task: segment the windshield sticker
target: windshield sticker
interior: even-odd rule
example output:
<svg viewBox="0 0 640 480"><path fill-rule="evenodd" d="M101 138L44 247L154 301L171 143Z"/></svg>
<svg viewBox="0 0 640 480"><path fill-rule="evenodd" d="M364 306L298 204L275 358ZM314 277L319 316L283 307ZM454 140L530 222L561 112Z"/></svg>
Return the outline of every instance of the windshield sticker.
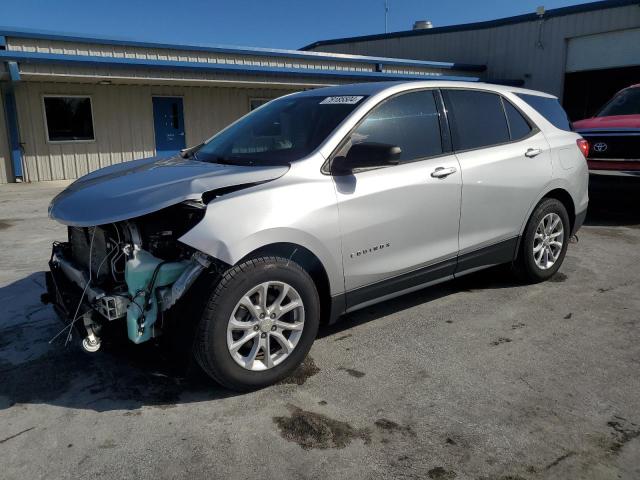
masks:
<svg viewBox="0 0 640 480"><path fill-rule="evenodd" d="M320 102L320 104L343 104L350 105L358 103L364 96L333 96L331 97L327 97Z"/></svg>

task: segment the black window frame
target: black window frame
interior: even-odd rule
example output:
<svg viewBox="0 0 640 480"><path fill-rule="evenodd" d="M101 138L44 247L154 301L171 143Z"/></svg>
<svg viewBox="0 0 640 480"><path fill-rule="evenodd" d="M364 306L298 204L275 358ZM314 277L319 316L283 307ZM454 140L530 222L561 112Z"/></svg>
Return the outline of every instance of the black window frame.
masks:
<svg viewBox="0 0 640 480"><path fill-rule="evenodd" d="M463 153L517 143L529 139L541 131L537 125L531 119L522 109L507 98L503 93L490 90L461 87L445 87L439 89L443 91L452 90L460 90L484 93L490 93L498 96L501 100L502 107L510 137L509 141L500 143L466 149L462 149L456 150L451 143L453 153ZM508 101L523 117L528 122L531 127L529 135L515 140L511 139L511 132L509 123L505 108L504 107L504 101ZM451 124L446 103L444 99L444 95L442 95L442 99L445 110L445 114L450 137L452 137L453 126Z"/></svg>
<svg viewBox="0 0 640 480"><path fill-rule="evenodd" d="M507 122L507 124L511 141L510 143L519 142L531 137L537 127L532 121L524 112L505 97L500 95L503 108ZM530 129L529 133L526 135L517 139L514 139L512 134L511 123L509 120L509 116L506 108L506 104L508 104L518 112L524 120L528 125Z"/></svg>
<svg viewBox="0 0 640 480"><path fill-rule="evenodd" d="M52 144L79 143L91 143L96 142L96 137L95 120L93 106L93 100L92 95L88 94L43 94L41 97L42 111L44 126L45 139L47 143ZM92 138L84 138L60 140L52 139L50 137L49 124L49 119L47 114L46 101L47 98L66 98L89 99Z"/></svg>
<svg viewBox="0 0 640 480"><path fill-rule="evenodd" d="M435 104L438 114L442 151L442 153L434 155L404 161L396 165L391 165L384 167L377 167L374 169L366 169L366 171L375 170L382 168L389 168L442 157L453 154L451 138L451 134L446 116L446 113L440 88L435 87L427 88L422 88L405 90L392 95L373 105L352 128L343 138L324 163L321 168L321 173L332 176L331 165L335 157L339 156L354 132L355 132L373 111L385 103L401 95L406 94L427 91L433 92Z"/></svg>

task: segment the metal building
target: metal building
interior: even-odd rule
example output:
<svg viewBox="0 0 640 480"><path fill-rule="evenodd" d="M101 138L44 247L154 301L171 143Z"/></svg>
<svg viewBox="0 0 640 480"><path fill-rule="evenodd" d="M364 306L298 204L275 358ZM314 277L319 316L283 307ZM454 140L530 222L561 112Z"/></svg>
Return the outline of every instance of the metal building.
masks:
<svg viewBox="0 0 640 480"><path fill-rule="evenodd" d="M415 22L418 29L384 34L319 41L305 47L301 50L351 54L375 55L408 58L452 61L487 65L486 78L508 80L526 87L549 92L561 98L571 118L575 120L589 116L619 89L634 83L640 83L640 0L609 0L544 11L541 7L538 12L490 21L452 26L429 28L430 22Z"/></svg>
<svg viewBox="0 0 640 480"><path fill-rule="evenodd" d="M95 169L115 163L171 152L199 143L253 108L268 100L293 91L340 83L389 79L463 78L476 80L485 67L450 63L269 49L210 46L157 44L101 38L89 38L34 31L0 29L0 182L73 179Z"/></svg>

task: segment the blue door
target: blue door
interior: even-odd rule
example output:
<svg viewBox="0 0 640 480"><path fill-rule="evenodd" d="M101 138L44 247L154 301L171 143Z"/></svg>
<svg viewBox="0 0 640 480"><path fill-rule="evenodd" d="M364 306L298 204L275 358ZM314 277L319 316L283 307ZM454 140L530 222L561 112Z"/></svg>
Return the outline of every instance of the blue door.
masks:
<svg viewBox="0 0 640 480"><path fill-rule="evenodd" d="M153 97L153 107L156 150L158 156L170 154L174 154L185 147L185 138L182 97Z"/></svg>

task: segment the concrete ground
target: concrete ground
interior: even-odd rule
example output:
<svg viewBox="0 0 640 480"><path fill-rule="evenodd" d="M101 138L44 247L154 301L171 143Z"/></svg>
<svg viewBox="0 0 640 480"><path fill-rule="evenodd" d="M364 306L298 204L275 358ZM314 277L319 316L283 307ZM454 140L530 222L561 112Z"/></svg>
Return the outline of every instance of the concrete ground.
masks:
<svg viewBox="0 0 640 480"><path fill-rule="evenodd" d="M184 378L158 348L127 346L108 348L91 357L58 341L48 342L61 328L50 307L38 304L51 241L65 238L65 228L46 219L47 203L64 185L49 183L0 186L0 474L3 479L72 478L281 478L582 479L639 479L640 471L640 213L637 193L621 206L607 194L596 203L578 243L572 243L560 273L547 283L522 287L498 272L483 272L349 315L337 327L323 328L304 367L288 382L250 394L236 395L195 374Z"/></svg>

